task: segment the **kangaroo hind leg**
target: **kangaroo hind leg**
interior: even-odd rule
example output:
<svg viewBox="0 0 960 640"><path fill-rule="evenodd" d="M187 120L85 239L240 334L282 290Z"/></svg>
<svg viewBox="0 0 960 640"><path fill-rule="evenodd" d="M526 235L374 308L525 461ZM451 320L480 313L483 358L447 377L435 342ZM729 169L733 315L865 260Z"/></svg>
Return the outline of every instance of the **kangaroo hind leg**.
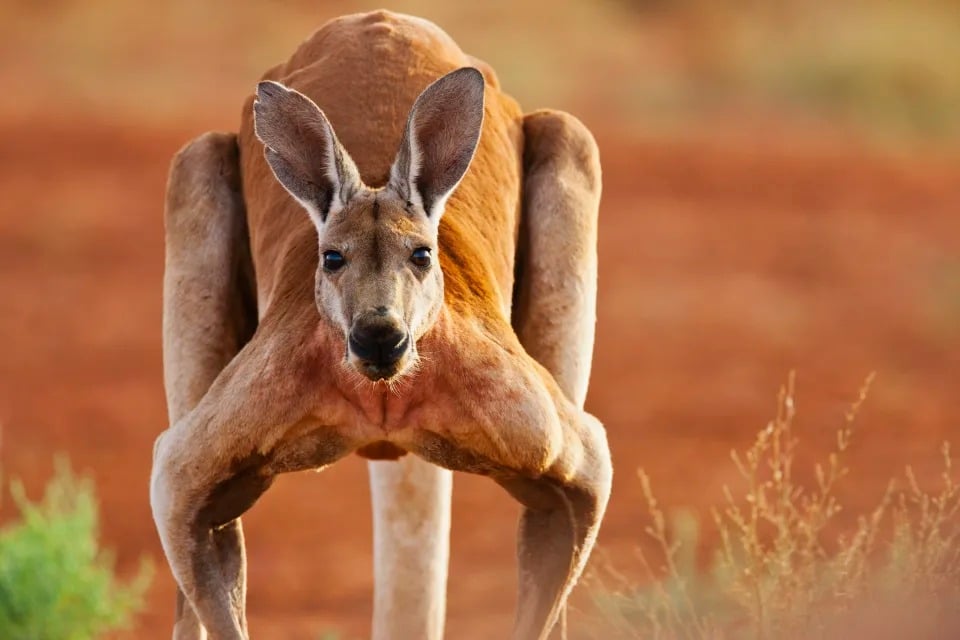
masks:
<svg viewBox="0 0 960 640"><path fill-rule="evenodd" d="M526 351L552 374L560 387L576 406L583 407L588 385L595 333L597 284L597 223L601 188L599 154L593 137L583 124L571 115L554 110L542 110L524 116L524 156L523 206L513 310L512 324Z"/></svg>
<svg viewBox="0 0 960 640"><path fill-rule="evenodd" d="M237 142L234 134L209 132L191 141L177 153L171 164L165 203L165 245L166 251L163 302L163 346L164 378L170 424L174 424L195 408L214 380L250 338L256 326L256 315L244 204L242 196ZM244 626L245 564L242 527L239 520L215 532L214 539L223 570L231 576L233 605ZM206 633L186 599L178 590L174 634L176 640L198 640L206 637Z"/></svg>
<svg viewBox="0 0 960 640"><path fill-rule="evenodd" d="M597 272L597 225L601 186L599 156L595 141L585 126L574 117L560 111L540 110L524 117L524 172L522 226L517 258L517 279L512 322L524 348L552 374L563 391L579 408L583 408L587 390L593 351L596 316ZM556 627L558 636L565 636L565 608Z"/></svg>

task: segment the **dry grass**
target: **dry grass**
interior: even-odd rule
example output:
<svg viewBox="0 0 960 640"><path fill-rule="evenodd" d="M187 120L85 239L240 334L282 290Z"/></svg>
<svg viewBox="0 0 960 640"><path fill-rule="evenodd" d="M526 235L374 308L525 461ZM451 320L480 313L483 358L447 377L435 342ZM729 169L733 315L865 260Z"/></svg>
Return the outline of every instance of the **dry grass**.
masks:
<svg viewBox="0 0 960 640"><path fill-rule="evenodd" d="M648 582L638 586L609 566L593 573L595 610L587 638L949 638L960 632L960 487L954 481L949 445L943 444L943 469L940 488L932 493L922 487L910 466L900 480L891 482L879 506L856 517L856 525L838 534L837 516L843 510L836 489L849 473L843 459L853 436L855 418L868 393L869 378L848 411L826 460L814 466L812 483L799 482L795 469L798 441L794 434L794 385L792 376L779 395L777 414L744 453L732 452L732 460L745 486L740 496L724 486L725 503L712 511L712 521L720 540L714 567L705 572L695 561L698 533L696 520L687 515L669 523L644 471L639 471L651 522L645 530L660 555L659 563L639 551Z"/></svg>
<svg viewBox="0 0 960 640"><path fill-rule="evenodd" d="M817 0L780 0L776 2L691 0L624 1L620 4L633 9L637 26L650 38L650 25L669 20L681 27L680 34L664 42L677 54L672 63L659 68L630 86L639 111L695 114L741 108L766 110L773 115L830 121L893 140L911 137L931 141L956 138L960 131L960 12L956 3L945 0L918 0L909 4L898 0L850 0L840 3Z"/></svg>
<svg viewBox="0 0 960 640"><path fill-rule="evenodd" d="M752 119L757 113L776 120L823 121L893 140L953 141L960 135L960 13L950 0L849 0L840 4L823 0L780 0L776 2L692 0L525 0L491 0L485 3L445 3L434 0L397 0L390 8L430 18L449 31L465 48L495 65L507 90L529 108L551 105L609 121L621 129L660 132L697 123L718 126L718 115ZM109 120L120 118L158 125L200 115L232 124L241 103L262 71L288 56L295 45L322 23L336 15L379 8L377 0L293 0L280 4L258 0L155 3L147 13L139 5L115 0L33 3L18 0L0 5L0 49L17 99L0 108L0 113L81 113Z"/></svg>

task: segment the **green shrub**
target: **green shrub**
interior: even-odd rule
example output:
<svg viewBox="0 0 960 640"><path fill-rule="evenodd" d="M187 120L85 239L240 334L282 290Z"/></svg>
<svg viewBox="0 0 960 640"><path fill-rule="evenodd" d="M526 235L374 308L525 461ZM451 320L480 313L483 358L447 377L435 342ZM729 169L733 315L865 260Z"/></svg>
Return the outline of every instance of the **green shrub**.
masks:
<svg viewBox="0 0 960 640"><path fill-rule="evenodd" d="M150 580L151 569L145 562L132 582L122 584L114 575L111 558L98 548L98 514L92 481L74 475L66 464L61 463L54 478L49 482L42 500L34 504L27 499L21 482L11 482L11 494L20 514L21 519L0 530L0 638L8 640L82 640L96 637L104 632L126 626L133 612L141 606L143 594Z"/></svg>

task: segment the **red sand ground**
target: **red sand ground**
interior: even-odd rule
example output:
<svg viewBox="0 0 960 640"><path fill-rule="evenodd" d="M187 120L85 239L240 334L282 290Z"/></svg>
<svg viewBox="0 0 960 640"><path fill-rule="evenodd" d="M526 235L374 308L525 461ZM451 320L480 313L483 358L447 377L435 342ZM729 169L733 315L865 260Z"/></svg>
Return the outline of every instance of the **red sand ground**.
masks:
<svg viewBox="0 0 960 640"><path fill-rule="evenodd" d="M956 434L960 407L955 397L960 361L960 175L954 158L875 153L847 143L812 142L801 136L691 136L682 140L643 139L629 144L614 132L599 135L607 176L601 228L601 286L599 332L589 407L608 427L618 474L601 544L629 564L630 550L641 541L644 516L635 468L646 467L663 504L704 508L721 500L721 485L736 480L728 455L731 446L745 447L773 411L776 391L790 369L798 369L799 436L814 449L827 445L865 374L876 369L878 379L859 423L845 493L854 507L872 506L887 479L911 461L933 478L939 442ZM0 309L0 410L3 477L23 476L34 496L50 473L55 452L68 452L76 468L93 474L101 496L104 543L118 550L119 567L129 574L143 553L154 558L159 571L137 630L124 637L169 638L174 586L162 559L146 501L152 440L165 425L160 363L161 207L167 160L179 145L202 129L147 133L86 123L23 122L0 127ZM246 518L250 563L249 613L254 637L317 638L325 628L351 638L368 636L371 601L370 519L364 463L353 457L319 476L308 473L282 478ZM516 508L502 491L484 479L457 476L448 622L449 638L502 638L510 627L515 585L513 555ZM14 517L7 501L1 518Z"/></svg>

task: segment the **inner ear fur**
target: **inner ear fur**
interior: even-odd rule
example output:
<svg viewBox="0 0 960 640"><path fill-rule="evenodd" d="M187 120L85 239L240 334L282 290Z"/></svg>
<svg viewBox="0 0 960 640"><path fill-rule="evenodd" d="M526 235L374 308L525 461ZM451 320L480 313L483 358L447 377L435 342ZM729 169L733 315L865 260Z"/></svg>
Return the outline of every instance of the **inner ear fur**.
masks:
<svg viewBox="0 0 960 640"><path fill-rule="evenodd" d="M277 82L263 81L258 84L256 100L254 104L254 132L264 145L264 155L278 181L308 212L318 226L324 223L332 210L342 207L362 184L356 165L338 140L330 123L320 108L308 97Z"/></svg>
<svg viewBox="0 0 960 640"><path fill-rule="evenodd" d="M391 171L389 185L408 202L421 206L428 216L436 220L442 214L443 206L466 172L474 155L482 128L484 109L484 77L480 71L471 67L463 67L443 76L427 87L417 99L409 115L399 151Z"/></svg>

